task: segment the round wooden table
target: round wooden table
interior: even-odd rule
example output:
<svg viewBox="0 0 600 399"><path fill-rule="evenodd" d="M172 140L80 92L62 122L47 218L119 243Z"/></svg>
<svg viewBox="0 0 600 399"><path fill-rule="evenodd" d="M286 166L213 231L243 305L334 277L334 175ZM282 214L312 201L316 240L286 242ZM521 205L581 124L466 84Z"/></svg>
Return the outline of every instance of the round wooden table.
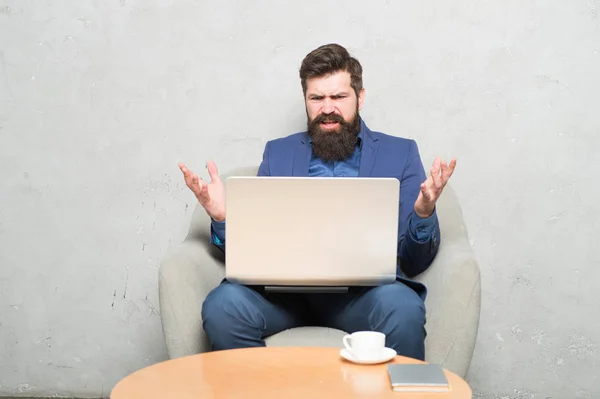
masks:
<svg viewBox="0 0 600 399"><path fill-rule="evenodd" d="M331 348L296 347L262 347L211 352L170 360L145 368L130 375L119 382L111 392L110 399L160 399L241 398L313 399L320 398L375 398L472 399L471 389L465 381L452 372L444 370L452 388L450 393L412 394L392 391L386 367L388 363L420 363L414 359L398 356L390 362L377 365L357 365L341 358L339 349Z"/></svg>

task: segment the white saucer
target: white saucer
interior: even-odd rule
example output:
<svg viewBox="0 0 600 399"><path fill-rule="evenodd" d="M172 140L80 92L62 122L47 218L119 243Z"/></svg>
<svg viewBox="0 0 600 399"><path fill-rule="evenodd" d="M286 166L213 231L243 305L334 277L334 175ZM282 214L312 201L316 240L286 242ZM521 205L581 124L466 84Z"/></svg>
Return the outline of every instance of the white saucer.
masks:
<svg viewBox="0 0 600 399"><path fill-rule="evenodd" d="M377 364L386 362L392 360L398 353L393 349L385 347L387 348L384 348L380 357L376 359L360 359L356 358L349 353L345 348L340 350L340 355L345 359L352 362L359 364Z"/></svg>

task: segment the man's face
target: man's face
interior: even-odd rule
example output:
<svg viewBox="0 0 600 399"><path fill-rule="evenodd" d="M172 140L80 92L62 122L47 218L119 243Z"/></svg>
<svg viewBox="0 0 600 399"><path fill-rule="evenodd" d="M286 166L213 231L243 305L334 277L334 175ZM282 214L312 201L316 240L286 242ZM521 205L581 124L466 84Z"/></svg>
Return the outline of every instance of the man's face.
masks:
<svg viewBox="0 0 600 399"><path fill-rule="evenodd" d="M313 142L313 152L321 158L327 161L342 161L352 154L360 128L360 122L358 113L362 108L364 97L364 88L357 97L351 85L351 78L349 72L341 71L327 76L308 79L305 99L308 121L308 132Z"/></svg>
<svg viewBox="0 0 600 399"><path fill-rule="evenodd" d="M362 89L358 99L351 85L351 80L350 73L346 71L341 71L327 76L308 79L305 100L308 117L310 122L321 115L337 115L342 117L346 122L350 123L356 115L357 111L361 111L364 98L364 89ZM331 122L322 122L318 125L323 131L336 132L340 132L340 123L333 121Z"/></svg>

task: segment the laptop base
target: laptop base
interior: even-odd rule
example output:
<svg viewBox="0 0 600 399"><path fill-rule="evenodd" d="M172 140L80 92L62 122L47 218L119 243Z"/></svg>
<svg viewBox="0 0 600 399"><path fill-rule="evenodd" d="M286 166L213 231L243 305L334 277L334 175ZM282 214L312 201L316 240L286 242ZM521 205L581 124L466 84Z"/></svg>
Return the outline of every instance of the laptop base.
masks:
<svg viewBox="0 0 600 399"><path fill-rule="evenodd" d="M349 287L339 286L330 286L332 287L324 286L265 286L265 291L269 292L288 293L346 293L349 291Z"/></svg>

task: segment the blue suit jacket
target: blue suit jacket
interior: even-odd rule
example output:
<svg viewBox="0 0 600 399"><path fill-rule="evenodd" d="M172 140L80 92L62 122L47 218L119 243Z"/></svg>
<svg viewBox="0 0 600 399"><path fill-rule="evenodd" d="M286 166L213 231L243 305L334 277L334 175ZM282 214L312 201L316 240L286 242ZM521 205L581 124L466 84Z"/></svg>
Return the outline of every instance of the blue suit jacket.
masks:
<svg viewBox="0 0 600 399"><path fill-rule="evenodd" d="M414 213L414 204L420 191L420 184L427 179L415 140L396 137L372 131L361 120L363 132L362 154L359 170L359 177L392 177L400 180L400 195L398 229L398 279L413 288L423 299L427 291L422 284L403 277L413 277L427 269L437 254L440 242L440 232L436 213L431 217L435 219L435 229L430 239L421 243L407 229L411 217L417 217ZM302 132L267 142L258 174L260 176L301 176L308 177L312 150L307 132Z"/></svg>

